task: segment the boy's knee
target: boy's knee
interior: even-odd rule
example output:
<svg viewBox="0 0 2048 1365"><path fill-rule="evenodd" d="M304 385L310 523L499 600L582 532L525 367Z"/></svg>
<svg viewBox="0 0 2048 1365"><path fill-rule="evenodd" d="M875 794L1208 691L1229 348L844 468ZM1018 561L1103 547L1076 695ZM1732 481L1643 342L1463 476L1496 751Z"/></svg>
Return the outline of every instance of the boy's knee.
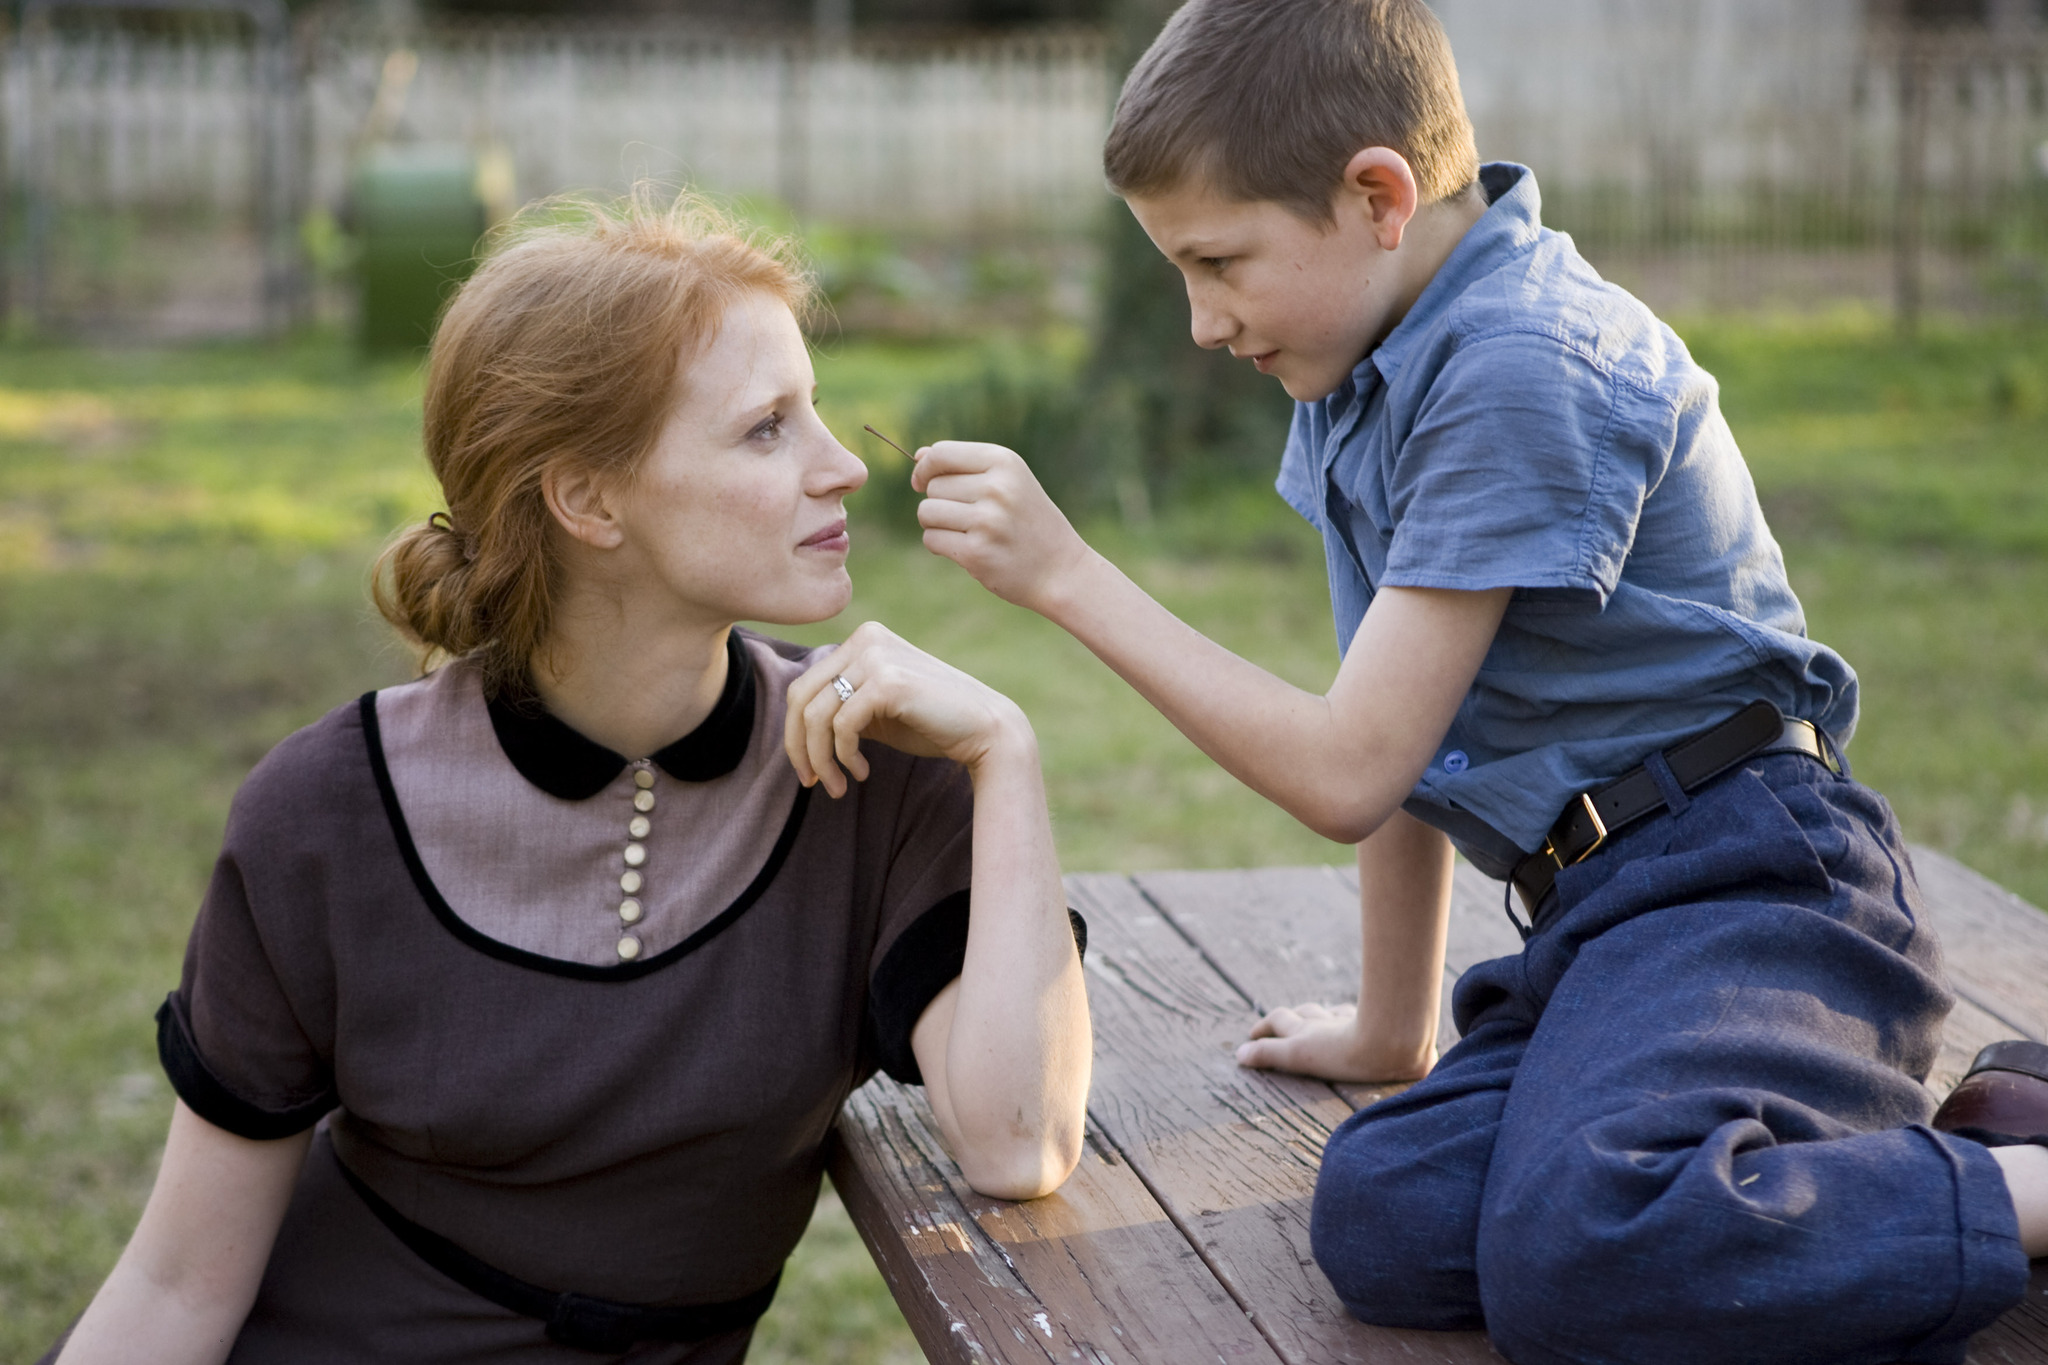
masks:
<svg viewBox="0 0 2048 1365"><path fill-rule="evenodd" d="M1311 1243L1314 1255L1349 1312L1364 1321L1382 1326L1439 1329L1476 1328L1481 1321L1474 1261L1479 1200L1485 1172L1484 1151L1471 1163L1395 1115L1379 1121L1369 1109L1344 1122L1327 1143L1312 1210Z"/></svg>

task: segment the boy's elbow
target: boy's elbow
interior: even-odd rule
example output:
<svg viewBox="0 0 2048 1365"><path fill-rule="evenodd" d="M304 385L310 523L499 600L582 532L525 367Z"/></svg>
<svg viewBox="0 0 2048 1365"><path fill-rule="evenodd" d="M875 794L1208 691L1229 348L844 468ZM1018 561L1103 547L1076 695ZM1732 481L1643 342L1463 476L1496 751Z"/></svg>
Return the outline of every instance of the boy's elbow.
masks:
<svg viewBox="0 0 2048 1365"><path fill-rule="evenodd" d="M1320 797L1294 813L1301 822L1319 836L1337 843L1351 845L1359 843L1370 837L1391 814L1374 803L1368 804L1336 794Z"/></svg>

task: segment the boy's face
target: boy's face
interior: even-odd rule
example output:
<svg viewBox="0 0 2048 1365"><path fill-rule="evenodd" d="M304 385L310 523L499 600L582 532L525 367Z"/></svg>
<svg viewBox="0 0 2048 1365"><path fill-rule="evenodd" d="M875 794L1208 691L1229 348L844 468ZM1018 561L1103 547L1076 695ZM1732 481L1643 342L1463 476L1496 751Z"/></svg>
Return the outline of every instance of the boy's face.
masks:
<svg viewBox="0 0 2048 1365"><path fill-rule="evenodd" d="M1224 347L1279 379L1290 397L1309 402L1332 393L1398 319L1403 291L1391 251L1383 247L1384 229L1366 195L1338 192L1335 223L1313 225L1277 202L1228 200L1198 178L1161 194L1128 198L1129 207L1157 247L1183 272L1189 297L1193 340L1205 348Z"/></svg>

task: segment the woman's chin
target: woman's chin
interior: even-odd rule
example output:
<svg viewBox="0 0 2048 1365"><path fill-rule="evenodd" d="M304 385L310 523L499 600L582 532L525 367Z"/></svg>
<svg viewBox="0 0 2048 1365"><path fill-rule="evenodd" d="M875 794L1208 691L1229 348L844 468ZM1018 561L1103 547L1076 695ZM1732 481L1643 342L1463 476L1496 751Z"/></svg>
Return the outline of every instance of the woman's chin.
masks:
<svg viewBox="0 0 2048 1365"><path fill-rule="evenodd" d="M813 624L831 619L844 611L851 601L852 586L850 577L842 567L836 572L836 581L829 580L816 586L816 590L790 596L750 613L746 619L768 624L790 626Z"/></svg>

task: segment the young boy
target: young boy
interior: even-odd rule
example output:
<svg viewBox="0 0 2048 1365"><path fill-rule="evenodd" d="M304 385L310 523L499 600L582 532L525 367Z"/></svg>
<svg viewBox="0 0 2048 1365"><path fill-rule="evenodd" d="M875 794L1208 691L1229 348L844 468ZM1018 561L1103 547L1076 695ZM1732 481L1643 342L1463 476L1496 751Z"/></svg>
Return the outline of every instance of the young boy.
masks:
<svg viewBox="0 0 2048 1365"><path fill-rule="evenodd" d="M2048 1253L2048 1138L2008 1143L2048 1129L2048 1083L2031 1079L2011 1135L1935 1131L1922 1087L1951 999L1890 809L1840 761L1857 713L1854 672L1810 638L1709 377L1668 329L1541 225L1534 175L1512 164L1479 166L1447 42L1423 0L1191 0L1130 75L1104 155L1110 182L1187 281L1194 337L1274 374L1298 404L1277 487L1324 534L1342 664L1327 696L1308 695L1231 655L1174 618L1080 540L1011 451L950 441L919 453L924 541L1002 597L1040 612L1081 639L1226 769L1322 834L1358 845L1365 969L1357 1008L1277 1010L1257 1026L1242 1063L1355 1080L1424 1079L1342 1125L1328 1143L1313 1214L1316 1257L1354 1314L1385 1325L1486 1329L1513 1361L1961 1361L1967 1338L2021 1298L2032 1257ZM1532 926L1524 953L1467 972L1452 1002L1462 1038L1432 1070L1453 845L1513 889Z"/></svg>

